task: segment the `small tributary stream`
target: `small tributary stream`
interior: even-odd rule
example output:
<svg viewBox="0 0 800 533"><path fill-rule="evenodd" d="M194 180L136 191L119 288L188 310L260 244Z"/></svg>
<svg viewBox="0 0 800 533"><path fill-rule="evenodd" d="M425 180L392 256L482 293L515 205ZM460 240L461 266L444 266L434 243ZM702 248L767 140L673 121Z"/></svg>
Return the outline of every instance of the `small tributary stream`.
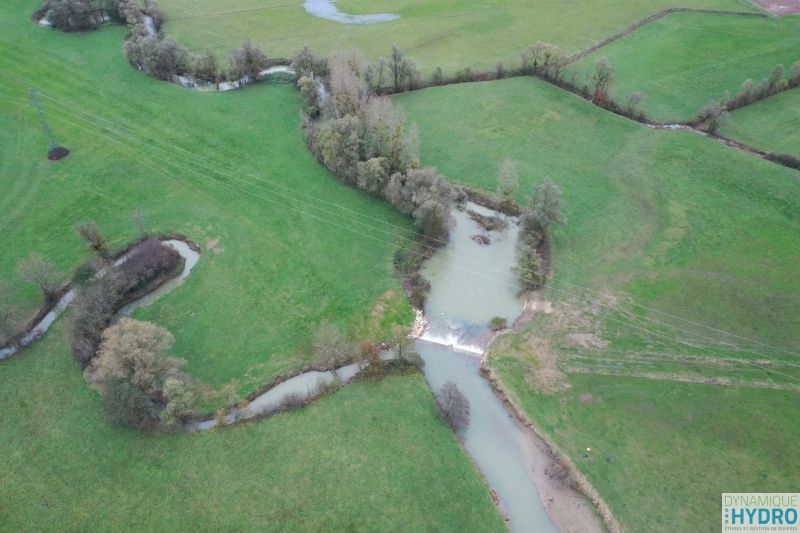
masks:
<svg viewBox="0 0 800 533"><path fill-rule="evenodd" d="M545 467L536 463L533 446L522 429L504 407L480 372L481 358L491 335L487 324L492 317L501 316L510 323L523 311L518 295L519 290L513 270L518 227L515 220L509 219L505 230L485 232L465 212L455 211L454 217L456 221L449 244L435 253L424 267L422 273L431 283L431 290L425 309L428 324L417 344L417 349L425 361L424 375L435 392L448 380L453 380L470 401L470 425L463 435L464 446L500 499L501 508L508 517L512 531L557 531L544 507L534 481L534 469ZM480 232L492 239L489 245L480 244L471 238ZM474 204L468 204L466 208L488 215L497 214Z"/></svg>

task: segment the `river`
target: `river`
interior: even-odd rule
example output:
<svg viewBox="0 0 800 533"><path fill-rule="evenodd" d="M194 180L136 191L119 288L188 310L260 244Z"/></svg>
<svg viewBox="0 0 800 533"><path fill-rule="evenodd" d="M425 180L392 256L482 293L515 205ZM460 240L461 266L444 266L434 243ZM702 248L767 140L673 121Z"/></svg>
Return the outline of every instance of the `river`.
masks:
<svg viewBox="0 0 800 533"><path fill-rule="evenodd" d="M454 211L455 224L448 244L433 255L421 272L431 283L431 291L425 307L428 324L417 344L417 350L425 361L425 377L435 392L448 380L454 381L470 402L470 425L462 435L464 446L500 499L501 508L508 518L512 531L541 532L558 531L545 510L534 480L534 469L545 467L537 464L533 445L493 392L489 384L480 373L480 362L491 334L488 327L489 319L499 315L511 323L522 311L516 277L512 271L518 230L515 220L509 218L505 230L486 232L463 211ZM491 240L490 245L480 244L471 237L477 234L487 235ZM468 209L485 214L494 213L474 204L467 204Z"/></svg>

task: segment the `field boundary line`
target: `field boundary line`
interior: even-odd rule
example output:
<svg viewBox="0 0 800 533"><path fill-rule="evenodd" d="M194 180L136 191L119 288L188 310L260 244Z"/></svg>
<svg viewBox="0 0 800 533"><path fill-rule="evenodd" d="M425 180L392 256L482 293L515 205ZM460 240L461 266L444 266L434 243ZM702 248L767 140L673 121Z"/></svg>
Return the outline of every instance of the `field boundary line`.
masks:
<svg viewBox="0 0 800 533"><path fill-rule="evenodd" d="M659 373L635 372L618 372L597 368L584 368L567 366L562 369L566 374L597 375L615 377L645 379L660 381L667 381L705 385L712 385L724 387L741 387L757 389L777 390L795 393L800 393L800 387L790 384L782 384L762 382L739 382L731 380L713 378L693 377L682 375L675 375Z"/></svg>
<svg viewBox="0 0 800 533"><path fill-rule="evenodd" d="M668 8L647 17L587 48L571 56L567 61L568 66L604 47L632 33L642 27L650 23L654 22L674 13L693 13L762 18L769 18L766 14L757 12L750 12L727 10L719 10L683 7L678 7L674 8Z"/></svg>

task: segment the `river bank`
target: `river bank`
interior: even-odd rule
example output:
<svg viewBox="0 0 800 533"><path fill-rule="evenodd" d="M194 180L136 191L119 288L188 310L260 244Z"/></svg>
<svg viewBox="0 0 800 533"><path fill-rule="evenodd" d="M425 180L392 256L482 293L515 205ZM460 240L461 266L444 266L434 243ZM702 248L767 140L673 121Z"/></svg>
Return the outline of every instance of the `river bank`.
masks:
<svg viewBox="0 0 800 533"><path fill-rule="evenodd" d="M433 391L453 380L470 402L470 424L461 436L462 445L489 483L512 531L603 531L592 503L563 478L553 475L560 463L545 441L517 417L511 404L498 395L491 378L483 369L482 359L494 335L488 327L489 320L498 315L512 324L527 308L519 299L519 287L512 269L515 260L518 226L515 218L505 217L506 227L488 231L469 215L470 210L486 217L499 214L488 208L469 202L463 211L453 211L455 223L449 242L426 261L421 272L431 283L431 291L426 304L424 319L416 321L425 328L415 346L426 362L423 371ZM476 234L486 236L490 244L474 238Z"/></svg>

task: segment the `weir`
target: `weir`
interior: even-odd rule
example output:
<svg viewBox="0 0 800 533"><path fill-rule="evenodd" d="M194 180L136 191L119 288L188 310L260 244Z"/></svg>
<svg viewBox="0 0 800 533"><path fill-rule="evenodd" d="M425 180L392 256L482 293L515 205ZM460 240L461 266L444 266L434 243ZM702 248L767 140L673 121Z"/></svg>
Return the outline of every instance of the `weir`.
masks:
<svg viewBox="0 0 800 533"><path fill-rule="evenodd" d="M480 372L481 359L492 336L487 323L495 316L505 318L509 324L522 312L518 284L513 270L518 229L515 219L508 218L506 229L486 232L463 211L454 211L455 224L448 245L437 251L425 264L422 273L431 283L431 291L425 307L428 325L417 343L417 350L425 361L424 374L432 389L436 391L447 381L454 381L470 402L470 425L462 435L464 445L499 498L501 509L508 518L512 531L541 532L558 531L545 510L534 480L534 471L544 466L536 463L533 444L504 407ZM498 213L468 202L467 209L491 216ZM478 234L488 236L491 242L486 246L471 238Z"/></svg>

